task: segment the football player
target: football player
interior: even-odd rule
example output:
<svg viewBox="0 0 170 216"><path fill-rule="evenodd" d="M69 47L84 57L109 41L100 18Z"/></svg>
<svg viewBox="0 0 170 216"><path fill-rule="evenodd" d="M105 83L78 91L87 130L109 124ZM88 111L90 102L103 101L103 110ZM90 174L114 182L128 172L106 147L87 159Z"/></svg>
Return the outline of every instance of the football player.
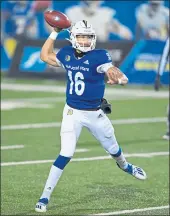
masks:
<svg viewBox="0 0 170 216"><path fill-rule="evenodd" d="M119 146L114 133L114 129L109 119L101 108L105 89L105 85L104 78L106 73L108 79L107 84L120 84L124 85L128 82L128 78L116 67L112 63L111 57L107 51L102 49L95 49L96 41L96 34L91 24L84 20L73 25L70 31L70 39L71 45L63 47L56 55L53 50L54 42L56 40L58 33L61 29L55 29L50 35L44 44L41 51L41 59L48 64L57 67L61 67L65 68L67 75L66 102L63 112L63 116L60 134L61 136L61 150L57 158L52 165L45 187L41 196L35 208L36 212L45 212L50 199L50 197L62 174L65 167L72 158L76 148L76 144L80 135L82 128L85 127L89 130L107 152L115 159L117 164L120 169L140 180L145 180L147 177L143 169L127 162L121 149Z"/></svg>
<svg viewBox="0 0 170 216"><path fill-rule="evenodd" d="M145 3L139 6L136 11L137 26L136 27L136 38L137 40L143 38L149 39L166 40L167 36L168 38L169 26L169 9L163 5L163 1L159 0L149 0L148 4L145 4Z"/></svg>
<svg viewBox="0 0 170 216"><path fill-rule="evenodd" d="M133 38L132 33L129 28L119 22L117 19L113 18L115 16L116 12L113 8L105 7L106 6L101 6L102 1L87 1L85 0L80 2L80 5L73 6L67 9L66 8L65 14L68 16L72 23L76 23L78 17L80 21L81 20L86 20L91 23L94 27L97 36L99 41L107 41L109 38L109 34L112 33L118 36L122 39L126 39L129 40Z"/></svg>

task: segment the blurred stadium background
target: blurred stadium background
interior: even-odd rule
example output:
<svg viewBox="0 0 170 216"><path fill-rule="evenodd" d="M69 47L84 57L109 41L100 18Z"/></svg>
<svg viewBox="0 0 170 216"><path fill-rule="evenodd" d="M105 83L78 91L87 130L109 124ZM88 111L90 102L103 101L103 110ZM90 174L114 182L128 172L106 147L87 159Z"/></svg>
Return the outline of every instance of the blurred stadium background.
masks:
<svg viewBox="0 0 170 216"><path fill-rule="evenodd" d="M65 101L65 71L59 68L50 67L40 60L40 48L51 31L45 22L43 16L45 10L53 9L66 13L73 22L85 17L95 26L98 38L97 48L105 48L110 52L114 64L120 68L129 78L129 85L124 87L120 86L106 87L106 96L112 105L114 112L109 116L113 123L117 138L125 153L131 162L143 167L148 174L148 180L144 182L139 182L118 170L116 166L99 145L95 139L85 130L82 132L73 161L68 166L59 185L54 192L47 215L79 215L115 212L124 210L143 209L139 212L129 213L131 215L169 215L169 193L168 142L162 139L162 135L167 131L166 118L166 112L169 95L169 60L161 77L161 91L154 91L154 84L160 58L168 35L169 21L169 1L44 1L6 1L1 1L1 177L1 207L2 215L34 215L34 206L41 192L48 174L51 164L58 154L60 147L60 123L62 119L62 111ZM69 37L68 31L61 32L55 46L56 52L68 42L64 39Z"/></svg>

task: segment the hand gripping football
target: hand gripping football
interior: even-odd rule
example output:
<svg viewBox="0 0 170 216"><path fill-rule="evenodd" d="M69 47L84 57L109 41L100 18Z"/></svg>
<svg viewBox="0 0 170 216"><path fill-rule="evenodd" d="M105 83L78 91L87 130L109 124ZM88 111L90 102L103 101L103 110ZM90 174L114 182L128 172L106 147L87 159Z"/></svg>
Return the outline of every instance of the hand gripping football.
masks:
<svg viewBox="0 0 170 216"><path fill-rule="evenodd" d="M71 22L70 21L66 15L58 11L52 10L53 11L48 11L44 12L44 17L46 21L51 27L65 29L69 28L71 26Z"/></svg>

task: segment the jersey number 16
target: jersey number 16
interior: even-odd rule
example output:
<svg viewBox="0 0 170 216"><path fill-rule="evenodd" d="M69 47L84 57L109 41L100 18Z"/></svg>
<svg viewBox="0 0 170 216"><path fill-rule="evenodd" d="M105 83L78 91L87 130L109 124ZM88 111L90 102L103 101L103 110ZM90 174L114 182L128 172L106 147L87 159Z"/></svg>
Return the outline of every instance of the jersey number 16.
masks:
<svg viewBox="0 0 170 216"><path fill-rule="evenodd" d="M81 72L77 72L74 77L74 82L73 80L72 71L69 70L68 73L69 78L70 82L70 85L69 94L72 94L73 92L73 88L75 89L75 93L80 96L81 95L82 95L85 89L85 83L83 82L84 78L83 74Z"/></svg>

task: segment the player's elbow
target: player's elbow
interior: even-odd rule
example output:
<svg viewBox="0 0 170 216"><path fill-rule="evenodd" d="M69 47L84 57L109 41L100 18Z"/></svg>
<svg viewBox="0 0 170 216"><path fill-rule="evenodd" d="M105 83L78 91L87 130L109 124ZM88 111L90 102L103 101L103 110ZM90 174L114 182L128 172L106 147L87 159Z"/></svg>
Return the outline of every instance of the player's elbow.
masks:
<svg viewBox="0 0 170 216"><path fill-rule="evenodd" d="M48 56L42 52L40 54L40 58L43 62L47 62L48 58Z"/></svg>

